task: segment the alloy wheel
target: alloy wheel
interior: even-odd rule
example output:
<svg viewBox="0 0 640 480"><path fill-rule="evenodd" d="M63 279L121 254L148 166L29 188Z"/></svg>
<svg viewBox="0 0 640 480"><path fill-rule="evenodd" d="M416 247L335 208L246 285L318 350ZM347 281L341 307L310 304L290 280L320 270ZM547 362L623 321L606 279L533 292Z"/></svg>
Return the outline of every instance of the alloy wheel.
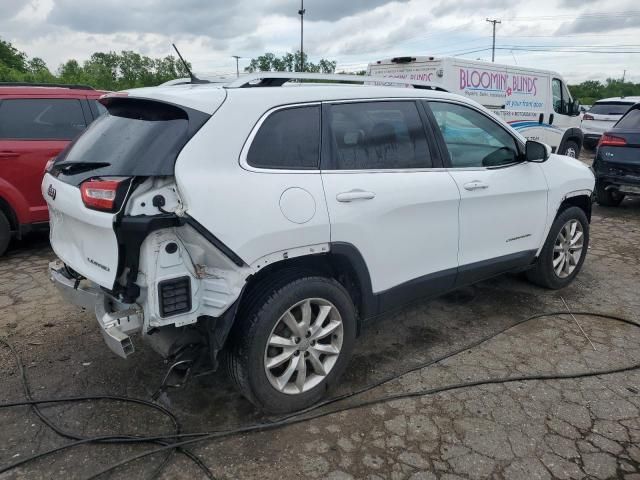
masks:
<svg viewBox="0 0 640 480"><path fill-rule="evenodd" d="M578 220L572 219L565 223L558 234L553 249L553 268L557 276L561 278L566 278L571 275L576 268L581 257L584 246L584 233L582 225Z"/></svg>
<svg viewBox="0 0 640 480"><path fill-rule="evenodd" d="M325 379L337 362L342 348L344 329L342 319L338 310L330 301L318 298L308 298L293 305L279 318L269 336L264 355L264 367L268 380L275 389L286 394L298 394L309 391Z"/></svg>

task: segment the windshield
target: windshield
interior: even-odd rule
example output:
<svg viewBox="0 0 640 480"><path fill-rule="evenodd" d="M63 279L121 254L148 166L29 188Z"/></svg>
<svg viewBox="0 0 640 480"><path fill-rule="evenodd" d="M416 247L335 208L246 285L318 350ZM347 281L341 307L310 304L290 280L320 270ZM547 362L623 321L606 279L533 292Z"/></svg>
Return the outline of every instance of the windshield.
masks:
<svg viewBox="0 0 640 480"><path fill-rule="evenodd" d="M623 115L634 103L614 102L598 102L587 112L591 114L608 115Z"/></svg>

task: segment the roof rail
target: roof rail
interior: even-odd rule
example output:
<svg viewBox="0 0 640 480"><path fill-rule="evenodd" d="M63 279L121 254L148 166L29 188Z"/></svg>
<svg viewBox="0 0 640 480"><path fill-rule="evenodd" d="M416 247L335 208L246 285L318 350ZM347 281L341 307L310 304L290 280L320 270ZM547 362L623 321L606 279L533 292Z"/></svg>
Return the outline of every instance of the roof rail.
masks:
<svg viewBox="0 0 640 480"><path fill-rule="evenodd" d="M96 90L92 87L87 85L75 84L46 83L40 83L18 82L0 82L0 87L45 87L66 88L73 89L92 90Z"/></svg>
<svg viewBox="0 0 640 480"><path fill-rule="evenodd" d="M359 75L339 74L328 74L281 72L258 72L243 76L225 85L225 88L273 87L278 87L292 80L306 80L332 82L347 84L358 84L382 86L401 86L442 91L448 91L439 85L429 82L387 77L363 76Z"/></svg>

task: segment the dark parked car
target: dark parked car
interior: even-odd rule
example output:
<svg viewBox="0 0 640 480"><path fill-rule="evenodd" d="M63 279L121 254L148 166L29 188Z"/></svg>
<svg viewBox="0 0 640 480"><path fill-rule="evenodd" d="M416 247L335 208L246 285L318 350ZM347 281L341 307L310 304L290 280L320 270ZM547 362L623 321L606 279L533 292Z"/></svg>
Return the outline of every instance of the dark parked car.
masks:
<svg viewBox="0 0 640 480"><path fill-rule="evenodd" d="M19 238L29 231L48 226L49 219L47 205L41 194L40 187L47 161L56 156L96 118L105 110L96 100L106 92L95 90L89 86L72 85L0 83L0 256L4 253L12 237Z"/></svg>
<svg viewBox="0 0 640 480"><path fill-rule="evenodd" d="M596 194L598 203L605 206L618 206L626 195L640 195L640 102L631 107L623 117L609 130L603 134L599 142L593 167L596 178Z"/></svg>

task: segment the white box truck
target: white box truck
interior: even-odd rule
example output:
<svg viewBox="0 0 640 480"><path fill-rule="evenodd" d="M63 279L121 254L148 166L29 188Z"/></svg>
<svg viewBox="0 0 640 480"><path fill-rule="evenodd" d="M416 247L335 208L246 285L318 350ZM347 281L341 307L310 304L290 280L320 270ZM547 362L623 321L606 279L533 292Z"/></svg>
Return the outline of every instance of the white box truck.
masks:
<svg viewBox="0 0 640 480"><path fill-rule="evenodd" d="M462 95L477 101L508 123L528 139L543 142L551 146L554 152L577 158L583 145L583 136L580 126L579 102L573 100L562 76L555 72L536 69L449 57L418 56L414 57L399 57L372 62L368 65L367 74L372 76L397 78L432 82L450 92Z"/></svg>

